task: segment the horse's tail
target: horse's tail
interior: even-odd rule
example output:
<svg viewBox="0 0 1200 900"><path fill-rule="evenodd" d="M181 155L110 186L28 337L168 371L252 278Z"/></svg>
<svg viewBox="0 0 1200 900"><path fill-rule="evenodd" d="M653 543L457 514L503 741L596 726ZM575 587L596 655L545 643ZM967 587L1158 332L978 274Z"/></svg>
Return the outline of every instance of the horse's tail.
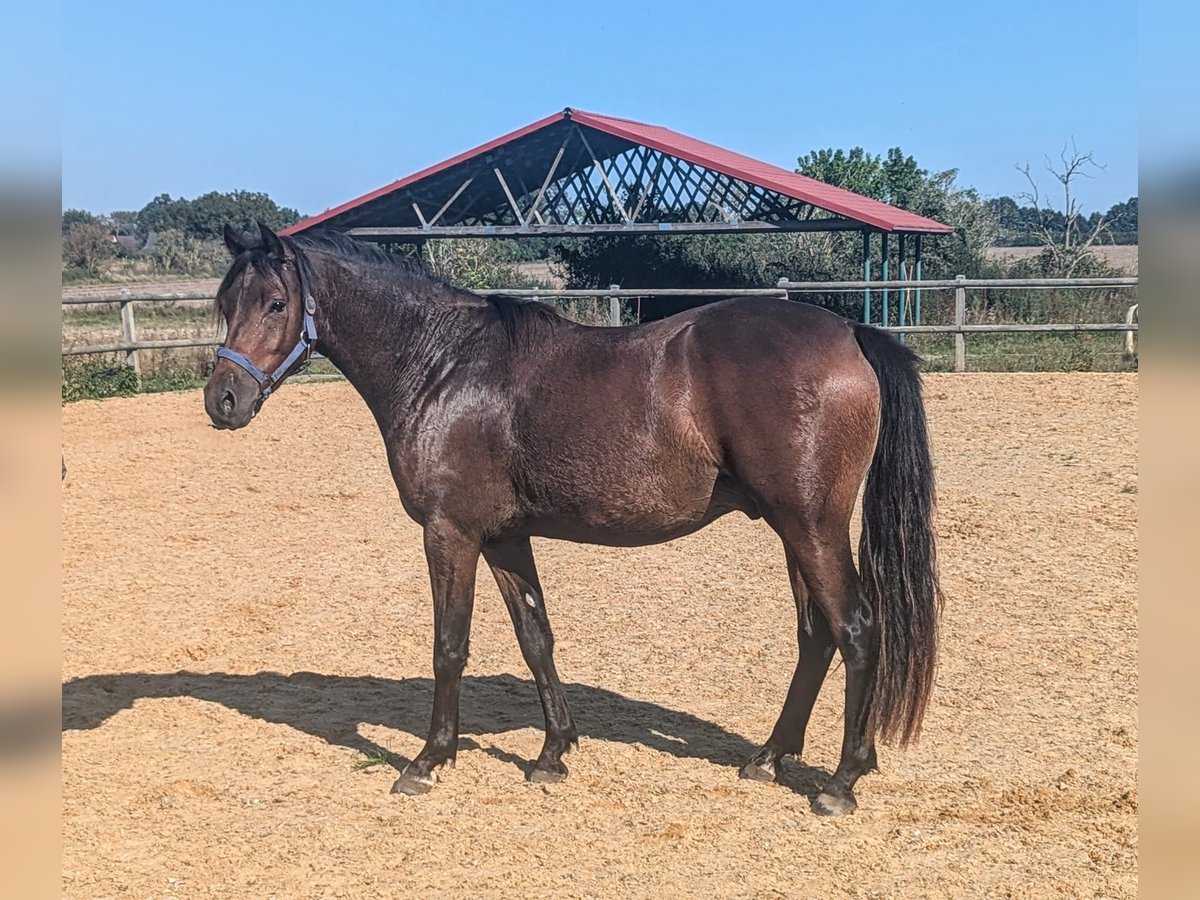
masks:
<svg viewBox="0 0 1200 900"><path fill-rule="evenodd" d="M871 607L877 614L880 651L876 680L870 703L872 731L882 740L907 744L917 738L934 682L938 639L938 621L943 601L938 575L933 520L935 506L934 477L918 368L919 357L886 332L860 324L854 330L860 349L878 377L881 397L881 420L875 452L865 486L859 560L863 587Z"/></svg>

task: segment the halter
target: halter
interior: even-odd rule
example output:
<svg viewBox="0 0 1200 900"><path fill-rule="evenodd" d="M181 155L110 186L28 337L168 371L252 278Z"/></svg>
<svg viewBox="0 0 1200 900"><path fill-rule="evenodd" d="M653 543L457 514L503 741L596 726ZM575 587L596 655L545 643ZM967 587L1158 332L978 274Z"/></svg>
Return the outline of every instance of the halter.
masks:
<svg viewBox="0 0 1200 900"><path fill-rule="evenodd" d="M242 368L258 383L260 393L259 402L265 402L272 392L293 370L306 364L314 352L314 345L317 340L314 318L316 303L306 284L303 265L297 250L294 266L303 299L303 320L301 333L297 343L282 363L270 374L265 373L244 355L223 345L217 348L215 357L227 359ZM285 260L286 267L290 261Z"/></svg>

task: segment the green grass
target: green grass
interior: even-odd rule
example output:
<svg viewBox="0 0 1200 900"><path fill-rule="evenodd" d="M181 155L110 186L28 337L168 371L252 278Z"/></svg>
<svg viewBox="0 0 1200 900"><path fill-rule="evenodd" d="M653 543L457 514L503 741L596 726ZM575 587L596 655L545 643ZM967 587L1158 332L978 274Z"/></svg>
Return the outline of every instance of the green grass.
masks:
<svg viewBox="0 0 1200 900"><path fill-rule="evenodd" d="M386 765L395 765L396 761L395 757L387 750L381 748L377 748L366 753L360 758L354 761L352 766L355 771L363 771L374 767Z"/></svg>
<svg viewBox="0 0 1200 900"><path fill-rule="evenodd" d="M135 303L135 318L139 330L161 326L184 326L200 328L207 327L215 331L210 304L202 305L189 301L179 303ZM68 306L63 309L62 319L64 328L91 328L109 326L115 329L120 329L119 307L115 304L107 306Z"/></svg>
<svg viewBox="0 0 1200 900"><path fill-rule="evenodd" d="M1137 356L1127 357L1123 349L1124 334L1120 333L1022 333L988 334L971 333L965 337L966 364L968 372L1136 372L1138 368ZM952 335L908 335L907 344L924 358L926 371L952 371L954 364L954 343Z"/></svg>

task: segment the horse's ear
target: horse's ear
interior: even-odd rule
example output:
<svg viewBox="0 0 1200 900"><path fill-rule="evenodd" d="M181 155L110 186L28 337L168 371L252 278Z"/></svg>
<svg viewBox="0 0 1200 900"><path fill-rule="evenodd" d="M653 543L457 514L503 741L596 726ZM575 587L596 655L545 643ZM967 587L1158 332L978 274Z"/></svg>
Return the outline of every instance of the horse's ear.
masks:
<svg viewBox="0 0 1200 900"><path fill-rule="evenodd" d="M236 230L230 224L226 223L223 231L223 235L226 246L235 258L250 248L252 242Z"/></svg>
<svg viewBox="0 0 1200 900"><path fill-rule="evenodd" d="M283 244L278 235L262 222L258 221L263 248L267 250L270 256L282 260L285 256Z"/></svg>

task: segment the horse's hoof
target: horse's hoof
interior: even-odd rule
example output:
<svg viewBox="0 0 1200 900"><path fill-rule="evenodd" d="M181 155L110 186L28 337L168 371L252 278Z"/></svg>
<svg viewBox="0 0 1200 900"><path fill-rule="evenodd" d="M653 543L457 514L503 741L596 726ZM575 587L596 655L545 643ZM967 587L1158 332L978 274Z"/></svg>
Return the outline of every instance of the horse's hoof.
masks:
<svg viewBox="0 0 1200 900"><path fill-rule="evenodd" d="M740 778L757 782L768 783L773 783L776 779L776 770L774 764L762 763L752 760L743 766L739 773Z"/></svg>
<svg viewBox="0 0 1200 900"><path fill-rule="evenodd" d="M395 781L391 789L391 793L412 796L419 796L429 793L437 783L436 775L432 773L426 776L421 776L405 772Z"/></svg>
<svg viewBox="0 0 1200 900"><path fill-rule="evenodd" d="M823 792L812 803L813 812L820 816L834 817L852 814L857 809L857 804L852 795L840 795Z"/></svg>
<svg viewBox="0 0 1200 900"><path fill-rule="evenodd" d="M568 774L564 766L562 771L556 771L539 768L532 769L528 776L528 781L532 783L545 784L560 783L566 780Z"/></svg>

